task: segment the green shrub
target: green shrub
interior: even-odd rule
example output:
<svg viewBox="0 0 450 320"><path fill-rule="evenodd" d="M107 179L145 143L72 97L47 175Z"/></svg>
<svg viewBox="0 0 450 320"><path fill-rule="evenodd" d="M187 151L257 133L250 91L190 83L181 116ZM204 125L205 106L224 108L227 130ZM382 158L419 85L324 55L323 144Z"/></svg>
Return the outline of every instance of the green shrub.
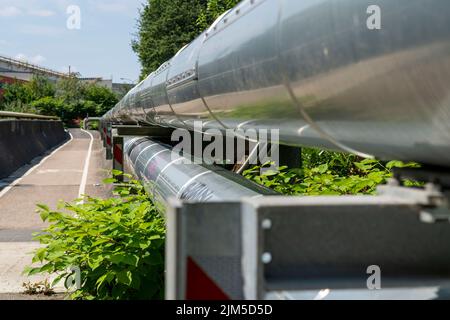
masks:
<svg viewBox="0 0 450 320"><path fill-rule="evenodd" d="M92 130L98 130L99 128L99 122L97 121L91 121L88 123L88 127L85 129ZM80 128L84 129L84 120L81 120L80 123Z"/></svg>
<svg viewBox="0 0 450 320"><path fill-rule="evenodd" d="M85 87L84 92L84 99L92 102L95 106L92 111L88 111L88 114L92 116L98 115L102 115L104 114L117 104L118 100L116 94L112 91L110 89L93 84L90 84Z"/></svg>
<svg viewBox="0 0 450 320"><path fill-rule="evenodd" d="M46 97L53 97L55 94L55 87L54 83L50 81L50 80L43 76L38 75L34 75L30 82L26 83L25 86L29 88L33 100L37 100Z"/></svg>
<svg viewBox="0 0 450 320"><path fill-rule="evenodd" d="M98 130L99 128L99 122L91 122L89 125L89 129L92 130Z"/></svg>
<svg viewBox="0 0 450 320"><path fill-rule="evenodd" d="M30 104L24 103L20 101L14 101L12 102L4 103L0 106L0 110L5 111L21 113L29 113L33 114L37 113L37 110L32 106Z"/></svg>
<svg viewBox="0 0 450 320"><path fill-rule="evenodd" d="M302 148L302 168L307 169L311 169L319 166L325 164L327 164L329 170L338 175L343 176L351 175L358 171L357 167L354 164L365 159L363 159L356 156L357 155L322 150L314 148Z"/></svg>
<svg viewBox="0 0 450 320"><path fill-rule="evenodd" d="M43 204L38 207L42 219L51 225L35 238L46 247L37 250L33 259L34 266L27 267L25 273L29 275L40 273L57 274L54 284L71 276L70 267L80 268L81 276L81 287L70 295L74 299L162 299L164 294L164 250L165 228L164 220L157 212L146 194L142 185L137 181L132 181L128 184L119 186L113 191L117 197L109 199L99 199L85 196L85 204L69 203L62 204L59 211L53 211ZM106 179L106 183L117 182L113 179Z"/></svg>
<svg viewBox="0 0 450 320"><path fill-rule="evenodd" d="M94 84L86 84L74 76L60 80L55 84L41 76L34 76L30 82L17 82L5 85L3 97L0 102L0 110L17 112L38 113L42 115L59 116L66 124L71 123L80 118L101 116L115 105L118 101L116 94L110 89Z"/></svg>
<svg viewBox="0 0 450 320"><path fill-rule="evenodd" d="M28 104L33 101L41 99L41 98L53 96L55 93L55 87L49 80L42 76L36 75L28 82L18 81L8 84L4 85L4 92L2 102L6 104L14 102L15 103L19 102L24 104Z"/></svg>
<svg viewBox="0 0 450 320"><path fill-rule="evenodd" d="M27 104L33 100L33 94L30 87L22 82L15 82L10 84L6 84L4 87L4 91L2 99L2 104L7 104L16 103Z"/></svg>
<svg viewBox="0 0 450 320"><path fill-rule="evenodd" d="M268 163L262 166L256 166L243 172L245 177L257 183L273 189L278 192L287 195L352 195L375 194L377 186L384 183L393 176L392 171L393 168L411 167L418 167L419 165L415 163L404 163L400 161L392 161L384 165L380 162L376 160L367 159L357 162L343 164L336 166L335 162L326 158L324 159L329 161L315 167L309 168L305 166L301 169L290 169L286 167L280 167L278 171L270 170L261 173L261 169L270 167L272 163ZM404 181L406 186L420 186L420 183L411 181ZM338 159L341 155L337 155L332 159ZM343 175L338 172L345 172Z"/></svg>
<svg viewBox="0 0 450 320"><path fill-rule="evenodd" d="M30 105L41 114L45 115L54 116L61 116L62 113L64 108L64 104L62 100L51 97L44 97L37 100L33 101Z"/></svg>

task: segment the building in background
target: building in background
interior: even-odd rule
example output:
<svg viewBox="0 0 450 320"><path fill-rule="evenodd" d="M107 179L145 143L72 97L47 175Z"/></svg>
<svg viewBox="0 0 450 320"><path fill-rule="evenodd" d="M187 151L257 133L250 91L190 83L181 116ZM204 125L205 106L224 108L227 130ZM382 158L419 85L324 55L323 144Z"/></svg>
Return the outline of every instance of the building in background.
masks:
<svg viewBox="0 0 450 320"><path fill-rule="evenodd" d="M134 86L134 84L124 83L113 83L112 85L112 89L117 95L119 99L123 98Z"/></svg>
<svg viewBox="0 0 450 320"><path fill-rule="evenodd" d="M121 98L130 90L131 90L134 85L133 84L123 83L114 83L112 79L104 79L100 77L91 77L87 78L81 78L79 79L85 83L91 84L95 84L99 86L105 87L111 90L116 93L119 98Z"/></svg>
<svg viewBox="0 0 450 320"><path fill-rule="evenodd" d="M0 56L0 99L3 93L3 89L6 84L10 84L16 82L26 82L31 80L35 75L39 75L43 76L47 78L51 81L55 82L62 78L66 78L69 76L67 74L32 64L22 61L3 56Z"/></svg>
<svg viewBox="0 0 450 320"><path fill-rule="evenodd" d="M0 74L0 99L3 96L4 88L5 85L15 83L13 82L21 81L19 80L5 76L1 76ZM1 70L0 73L1 75Z"/></svg>
<svg viewBox="0 0 450 320"><path fill-rule="evenodd" d="M56 71L43 67L7 57L1 56L0 54L0 99L3 93L3 89L5 85L19 81L24 82L30 81L34 76L38 75L43 76L54 82L69 77L69 74ZM119 97L123 97L132 87L131 85L123 83L113 83L112 79L104 79L100 77L88 77L90 78L80 77L79 79L85 83L94 84L113 90Z"/></svg>
<svg viewBox="0 0 450 320"><path fill-rule="evenodd" d="M107 88L111 90L113 89L113 84L112 79L104 79L100 77L80 77L79 80L87 84L95 84L99 86Z"/></svg>
<svg viewBox="0 0 450 320"><path fill-rule="evenodd" d="M7 79L16 79L22 81L30 81L34 75L41 75L46 77L50 80L55 82L60 79L68 77L68 74L63 73L26 62L2 56L0 56L0 77Z"/></svg>

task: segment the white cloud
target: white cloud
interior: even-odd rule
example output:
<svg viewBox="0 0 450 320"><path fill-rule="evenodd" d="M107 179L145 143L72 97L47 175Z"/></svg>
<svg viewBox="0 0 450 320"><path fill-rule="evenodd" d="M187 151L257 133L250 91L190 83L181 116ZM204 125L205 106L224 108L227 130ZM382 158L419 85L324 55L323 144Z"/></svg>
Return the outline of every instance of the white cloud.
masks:
<svg viewBox="0 0 450 320"><path fill-rule="evenodd" d="M42 9L40 10L32 10L28 11L28 14L32 16L44 17L48 17L53 16L56 14L54 11Z"/></svg>
<svg viewBox="0 0 450 320"><path fill-rule="evenodd" d="M103 3L101 2L96 5L96 7L97 9L104 12L122 13L127 11L128 7L123 3L117 3L119 2L113 3Z"/></svg>
<svg viewBox="0 0 450 320"><path fill-rule="evenodd" d="M47 17L54 16L59 9L59 5L63 3L53 0L52 2L43 5L41 0L38 1L34 0L0 0L0 17L14 17L22 15L41 17Z"/></svg>
<svg viewBox="0 0 450 320"><path fill-rule="evenodd" d="M126 0L90 0L89 5L95 9L101 12L109 13L132 14L136 14L137 10L136 9L136 3L142 3L144 0L132 0L134 1Z"/></svg>
<svg viewBox="0 0 450 320"><path fill-rule="evenodd" d="M21 61L28 62L34 64L41 64L46 61L46 58L41 55L38 55L29 57L26 55L22 53L18 53L14 58Z"/></svg>
<svg viewBox="0 0 450 320"><path fill-rule="evenodd" d="M29 35L42 36L55 36L59 35L63 33L65 29L65 26L61 27L42 26L40 25L23 25L19 30L21 33Z"/></svg>
<svg viewBox="0 0 450 320"><path fill-rule="evenodd" d="M14 6L8 6L0 8L0 17L14 17L22 14L22 11L18 8Z"/></svg>
<svg viewBox="0 0 450 320"><path fill-rule="evenodd" d="M1 40L0 38L0 45L5 46L9 44L6 40Z"/></svg>

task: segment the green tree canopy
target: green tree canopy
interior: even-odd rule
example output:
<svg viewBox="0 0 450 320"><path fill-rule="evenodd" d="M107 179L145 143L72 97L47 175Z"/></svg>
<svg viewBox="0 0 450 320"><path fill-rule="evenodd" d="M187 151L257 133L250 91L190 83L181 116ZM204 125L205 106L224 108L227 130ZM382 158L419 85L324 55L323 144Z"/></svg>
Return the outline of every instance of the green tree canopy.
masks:
<svg viewBox="0 0 450 320"><path fill-rule="evenodd" d="M41 99L41 98L54 96L55 92L55 88L53 83L46 78L38 75L32 78L31 81L27 82L16 81L15 83L8 84L4 87L5 91L3 95L3 102L8 103L15 102L28 103L34 100Z"/></svg>
<svg viewBox="0 0 450 320"><path fill-rule="evenodd" d="M201 32L204 30L210 25L223 13L229 9L235 6L240 0L209 0L206 7L201 12L197 20L197 26Z"/></svg>
<svg viewBox="0 0 450 320"><path fill-rule="evenodd" d="M56 88L56 97L63 100L66 103L72 103L77 101L83 99L85 84L79 80L76 76L72 76L58 81Z"/></svg>
<svg viewBox="0 0 450 320"><path fill-rule="evenodd" d="M59 116L65 122L70 124L73 120L86 117L88 115L92 117L101 116L113 107L118 101L116 94L110 89L94 84L85 84L74 76L60 80L54 83L43 77L38 76L33 78L30 82L16 82L5 86L4 91L3 98L0 102L0 110L4 110L18 112L35 113L44 115Z"/></svg>
<svg viewBox="0 0 450 320"><path fill-rule="evenodd" d="M145 77L174 55L184 46L189 43L213 22L221 13L237 4L239 0L148 0L141 10L137 26L137 33L135 38L132 42L132 47L138 56L142 66L141 74L141 78Z"/></svg>
<svg viewBox="0 0 450 320"><path fill-rule="evenodd" d="M110 110L112 106L116 105L118 101L116 94L110 90L110 89L93 84L88 84L84 89L84 99L91 102L95 104L96 108L95 109L95 114L91 115L101 115L105 114L109 110Z"/></svg>
<svg viewBox="0 0 450 320"><path fill-rule="evenodd" d="M37 75L33 77L31 81L24 86L28 87L32 97L32 100L35 100L40 99L46 97L51 97L55 95L55 88L54 83L49 80L45 77Z"/></svg>
<svg viewBox="0 0 450 320"><path fill-rule="evenodd" d="M144 77L160 66L164 62L171 58L178 50L188 43L193 40L198 33L197 20L203 8L206 8L206 0L149 0L140 13L140 17L138 21L138 30L137 37L132 43L133 50L137 53L142 65L142 69L141 76Z"/></svg>
<svg viewBox="0 0 450 320"><path fill-rule="evenodd" d="M15 83L6 84L4 87L4 92L2 98L2 104L21 103L28 103L33 100L32 97L32 93L29 87L29 86L26 85L20 82L13 82Z"/></svg>

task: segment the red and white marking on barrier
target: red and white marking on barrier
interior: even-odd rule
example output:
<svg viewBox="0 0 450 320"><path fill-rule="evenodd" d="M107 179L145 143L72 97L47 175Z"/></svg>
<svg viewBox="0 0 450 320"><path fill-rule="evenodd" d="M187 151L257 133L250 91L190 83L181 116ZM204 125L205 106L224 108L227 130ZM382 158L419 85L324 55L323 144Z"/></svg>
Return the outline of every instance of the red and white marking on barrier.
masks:
<svg viewBox="0 0 450 320"><path fill-rule="evenodd" d="M124 145L115 143L113 149L114 160L116 169L121 168L123 168L123 146Z"/></svg>
<svg viewBox="0 0 450 320"><path fill-rule="evenodd" d="M111 147L112 143L111 135L109 134L107 134L107 145Z"/></svg>
<svg viewBox="0 0 450 320"><path fill-rule="evenodd" d="M191 257L187 257L187 271L186 294L186 300L231 300L224 292Z"/></svg>

